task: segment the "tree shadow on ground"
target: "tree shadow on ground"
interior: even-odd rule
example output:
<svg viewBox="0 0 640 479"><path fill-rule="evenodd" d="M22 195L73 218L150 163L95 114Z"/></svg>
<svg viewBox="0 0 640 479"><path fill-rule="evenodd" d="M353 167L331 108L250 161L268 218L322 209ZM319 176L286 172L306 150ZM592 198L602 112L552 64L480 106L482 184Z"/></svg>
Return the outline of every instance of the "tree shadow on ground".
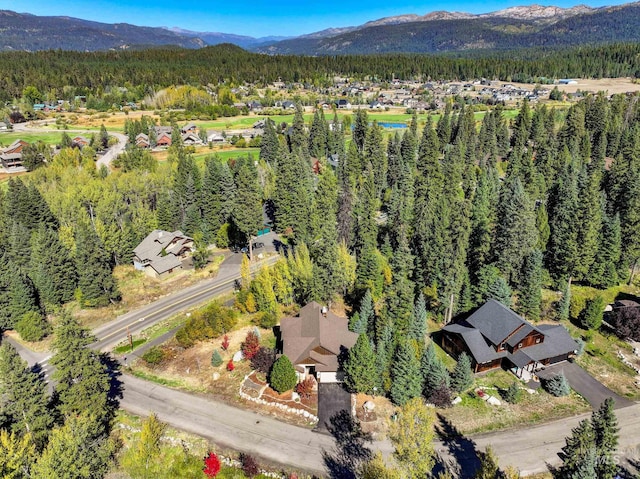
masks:
<svg viewBox="0 0 640 479"><path fill-rule="evenodd" d="M370 434L363 432L357 420L351 416L349 412L343 410L330 418L327 428L329 432L335 439L335 445L332 451L323 450L323 459L329 475L333 479L357 479L361 465L372 458L372 451L368 448L366 444L372 441Z"/></svg>
<svg viewBox="0 0 640 479"><path fill-rule="evenodd" d="M100 361L106 368L109 374L110 386L108 394L109 405L116 410L119 408L119 400L123 398L124 387L120 378L122 375L120 362L110 354L106 353L102 353L100 356Z"/></svg>
<svg viewBox="0 0 640 479"><path fill-rule="evenodd" d="M436 431L448 453L453 458L448 461L440 456L437 466L433 471L444 470L448 470L453 474L461 479L473 477L476 471L480 466L479 455L475 442L467 438L459 432L455 426L442 415L438 414L438 422L436 425Z"/></svg>

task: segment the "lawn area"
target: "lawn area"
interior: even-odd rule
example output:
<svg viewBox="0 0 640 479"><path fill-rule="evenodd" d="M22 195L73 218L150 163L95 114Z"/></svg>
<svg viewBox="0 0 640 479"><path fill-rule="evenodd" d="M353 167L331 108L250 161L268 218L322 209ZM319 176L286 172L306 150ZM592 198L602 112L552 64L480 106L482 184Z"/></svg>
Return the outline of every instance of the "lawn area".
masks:
<svg viewBox="0 0 640 479"><path fill-rule="evenodd" d="M40 141L44 141L47 145L55 145L60 143L63 131L57 132L28 132L12 131L10 132L0 132L0 146L5 147L9 145L14 141L18 139L21 139L29 143ZM73 132L68 134L73 136Z"/></svg>
<svg viewBox="0 0 640 479"><path fill-rule="evenodd" d="M208 150L208 152L199 152L194 155L194 159L199 163L203 163L206 158L214 155L218 156L221 160L226 161L233 158L244 157L250 154L253 155L254 159L258 159L260 152L260 148L232 148L234 149L214 150Z"/></svg>
<svg viewBox="0 0 640 479"><path fill-rule="evenodd" d="M540 388L534 395L522 390L520 401L516 404L509 404L501 398L499 391L506 388L517 379L511 373L501 370L496 370L476 377L475 387L481 387L489 394L501 400L502 406L492 406L477 396L473 390L467 392L461 395L462 402L448 409L440 410L441 415L453 424L463 434L472 434L534 424L579 414L591 410L589 404L580 396L572 391L570 395L565 397L554 397ZM518 380L520 387L525 388L524 384Z"/></svg>

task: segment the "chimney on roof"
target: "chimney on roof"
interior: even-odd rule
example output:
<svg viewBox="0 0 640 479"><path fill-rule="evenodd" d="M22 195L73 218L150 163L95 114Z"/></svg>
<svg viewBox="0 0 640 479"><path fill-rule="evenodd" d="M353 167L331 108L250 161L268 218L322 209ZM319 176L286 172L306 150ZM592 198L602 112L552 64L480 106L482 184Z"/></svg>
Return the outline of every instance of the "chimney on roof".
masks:
<svg viewBox="0 0 640 479"><path fill-rule="evenodd" d="M322 315L326 318L327 317L328 309L326 306L322 306L321 311Z"/></svg>

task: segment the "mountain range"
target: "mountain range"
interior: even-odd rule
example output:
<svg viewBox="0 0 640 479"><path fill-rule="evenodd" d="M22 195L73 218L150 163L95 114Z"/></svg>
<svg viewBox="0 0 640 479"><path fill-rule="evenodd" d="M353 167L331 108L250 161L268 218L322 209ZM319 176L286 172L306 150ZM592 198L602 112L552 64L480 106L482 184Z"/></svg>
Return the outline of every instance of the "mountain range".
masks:
<svg viewBox="0 0 640 479"><path fill-rule="evenodd" d="M485 14L441 11L432 12L425 15L409 14L383 18L352 27L336 27L291 38L283 37L255 37L215 32L197 32L174 27L143 27L125 23L109 24L61 16L46 17L0 10L0 50L33 50L56 49L87 51L157 47L170 45L186 48L196 48L224 43L231 43L252 51L271 54L295 54L318 55L388 53L396 52L423 53L510 49L530 47L556 47L613 42L640 42L640 1L617 6L594 8L583 5L567 8L536 5L513 7Z"/></svg>

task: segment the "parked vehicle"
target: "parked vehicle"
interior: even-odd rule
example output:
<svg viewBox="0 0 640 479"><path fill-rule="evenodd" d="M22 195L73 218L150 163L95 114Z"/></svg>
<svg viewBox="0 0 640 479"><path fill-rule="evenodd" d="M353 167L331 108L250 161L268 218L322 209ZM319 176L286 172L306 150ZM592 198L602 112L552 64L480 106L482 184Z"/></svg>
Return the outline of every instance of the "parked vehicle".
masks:
<svg viewBox="0 0 640 479"><path fill-rule="evenodd" d="M256 249L262 248L264 247L264 243L262 242L257 242L253 243L253 248Z"/></svg>

